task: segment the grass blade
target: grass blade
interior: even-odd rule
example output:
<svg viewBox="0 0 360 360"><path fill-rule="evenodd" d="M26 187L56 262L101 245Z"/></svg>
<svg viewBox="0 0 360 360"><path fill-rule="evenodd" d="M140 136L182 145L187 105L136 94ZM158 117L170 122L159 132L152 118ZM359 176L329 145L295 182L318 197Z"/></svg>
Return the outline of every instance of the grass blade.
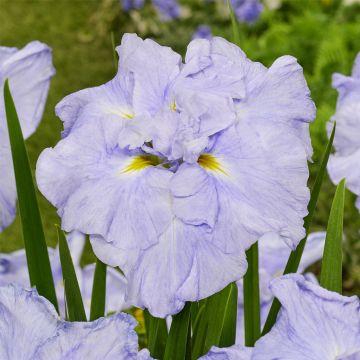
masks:
<svg viewBox="0 0 360 360"><path fill-rule="evenodd" d="M228 0L228 5L230 13L231 23L232 27L233 39L233 43L239 46L240 46L240 33L239 24L236 17L231 4L230 1L231 0Z"/></svg>
<svg viewBox="0 0 360 360"><path fill-rule="evenodd" d="M90 317L90 321L93 321L105 315L105 310L106 288L106 280L107 266L97 258L95 269L93 282L91 302Z"/></svg>
<svg viewBox="0 0 360 360"><path fill-rule="evenodd" d="M185 360L188 353L187 349L188 341L188 335L190 330L191 308L191 304L192 303L188 302L180 313L172 317L172 322L168 338L166 345L165 352L163 360Z"/></svg>
<svg viewBox="0 0 360 360"><path fill-rule="evenodd" d="M334 124L330 138L327 144L325 152L312 190L311 195L310 201L308 207L308 214L304 220L304 225L306 232L306 237L302 239L295 250L291 252L284 271L283 274L294 273L297 271L302 255L306 242L306 241L315 211L317 202L323 181L335 134L336 128L336 122ZM276 320L279 311L281 307L280 303L276 298L273 301L261 335L264 335L270 331Z"/></svg>
<svg viewBox="0 0 360 360"><path fill-rule="evenodd" d="M243 279L244 305L244 315L245 337L245 345L252 347L259 338L261 333L260 312L259 278L258 263L258 243L256 242L246 251L248 265L248 269Z"/></svg>
<svg viewBox="0 0 360 360"><path fill-rule="evenodd" d="M152 357L158 359L162 359L164 355L168 334L166 320L164 319L154 317L145 309L144 313L148 343L147 347L149 350Z"/></svg>
<svg viewBox="0 0 360 360"><path fill-rule="evenodd" d="M192 355L192 359L197 359L201 356L207 353L212 346L216 346L227 347L235 344L236 336L236 323L237 313L238 291L237 285L235 283L231 283L221 291L206 299L206 303L200 305L200 306L197 318L194 323L194 330Z"/></svg>
<svg viewBox="0 0 360 360"><path fill-rule="evenodd" d="M21 221L27 261L30 281L31 286L35 286L39 294L47 298L55 307L58 311L58 306L48 253L33 180L27 153L18 117L13 99L10 90L8 80L6 80L4 87L4 99L9 136L13 162Z"/></svg>
<svg viewBox="0 0 360 360"><path fill-rule="evenodd" d="M325 288L331 291L342 293L342 249L343 227L345 192L345 178L338 185L334 197L328 222L321 270L320 285Z"/></svg>
<svg viewBox="0 0 360 360"><path fill-rule="evenodd" d="M59 243L59 252L63 278L66 298L67 308L69 321L87 321L82 299L80 290L71 256L67 241L64 232L57 226L58 237Z"/></svg>

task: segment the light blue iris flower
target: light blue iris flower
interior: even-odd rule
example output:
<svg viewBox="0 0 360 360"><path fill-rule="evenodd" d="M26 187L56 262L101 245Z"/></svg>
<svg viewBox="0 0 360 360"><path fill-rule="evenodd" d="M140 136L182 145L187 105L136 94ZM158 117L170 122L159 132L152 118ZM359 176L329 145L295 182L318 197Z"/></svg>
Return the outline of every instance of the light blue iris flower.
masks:
<svg viewBox="0 0 360 360"><path fill-rule="evenodd" d="M335 154L330 156L328 167L328 171L331 178L334 183L338 183L342 178L346 178L346 184L351 191L358 196L356 206L360 211L360 168L358 165L360 161L360 54L358 54L354 64L351 76L346 76L339 74L333 74L333 86L339 93L335 115L332 118L328 128L330 134L333 122L336 121L336 132L334 142Z"/></svg>
<svg viewBox="0 0 360 360"><path fill-rule="evenodd" d="M268 238L263 237L259 243L259 271L261 323L263 325L266 319L272 303L273 297L269 287L272 280L282 274L290 254L291 250L279 237L272 234ZM316 232L309 234L300 264L298 269L298 273L302 273L311 265L322 258L326 232ZM237 344L244 344L244 318L243 295L243 283L241 279L238 283L239 297L237 321L237 325L236 340ZM306 279L315 283L317 282L315 275L311 273L305 273Z"/></svg>
<svg viewBox="0 0 360 360"><path fill-rule="evenodd" d="M6 47L0 47L0 93L3 94L3 86L6 79L9 79L9 83L18 113L24 138L27 138L32 135L38 126L42 116L48 92L51 77L54 75L55 71L52 65L52 58L51 49L44 44L37 41L33 41L21 49ZM0 97L0 169L1 173L0 180L0 232L13 222L16 214L16 190L11 153L8 136L4 101L2 94Z"/></svg>
<svg viewBox="0 0 360 360"><path fill-rule="evenodd" d="M80 322L69 323L60 320L52 304L42 297L34 290L28 290L12 285L0 286L0 359L5 360L63 360L67 359L78 360L86 359L91 360L116 360L120 359L129 360L151 359L147 349L138 353L138 342L135 330L136 322L130 315L119 313L109 317L99 319L93 322L78 323Z"/></svg>
<svg viewBox="0 0 360 360"><path fill-rule="evenodd" d="M312 154L307 125L314 117L314 107L300 67L292 57L279 58L270 69L248 60L240 49L220 38L193 41L189 45L184 65L177 53L150 40L143 41L135 35L126 34L119 49L119 72L113 80L102 86L77 92L62 100L55 110L64 123L63 139L52 149L45 149L38 161L36 175L40 191L57 207L65 231L76 230L90 234L94 251L101 260L112 266L120 266L127 279L126 302L148 308L154 316L163 317L180 311L186 301L195 301L209 296L242 277L246 270L245 250L254 242L269 233L278 234L293 248L304 235L303 218L307 212L309 194L306 184L308 176L307 158Z"/></svg>

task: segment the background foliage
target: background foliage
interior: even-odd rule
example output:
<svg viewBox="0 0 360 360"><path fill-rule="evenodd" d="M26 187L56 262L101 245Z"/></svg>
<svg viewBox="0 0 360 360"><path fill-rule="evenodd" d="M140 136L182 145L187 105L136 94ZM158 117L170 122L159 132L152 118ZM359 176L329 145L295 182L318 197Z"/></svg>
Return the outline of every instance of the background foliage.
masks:
<svg viewBox="0 0 360 360"><path fill-rule="evenodd" d="M46 147L53 146L60 137L61 124L54 114L54 106L66 95L77 90L102 84L111 78L115 72L112 50L111 32L117 45L123 32L135 32L144 37L152 37L163 45L167 45L184 54L186 47L198 25L203 24L210 25L214 34L231 39L231 26L228 12L222 0L207 2L203 0L182 0L182 18L162 23L149 2L142 11L123 12L117 0L0 0L0 45L22 47L29 41L37 39L46 43L53 48L54 63L57 73L52 82L44 117L39 129L27 142L31 165L33 172L39 153ZM303 67L314 100L318 109L317 118L311 129L314 152L310 183L314 180L320 159L326 145L326 123L334 112L337 94L331 87L331 76L333 72L350 73L353 61L360 48L360 4L347 0L345 4L339 0L267 0L268 4L279 3L280 7L272 10L267 7L258 22L252 25L240 24L242 48L252 60L260 61L268 66L279 56L286 54L294 55ZM354 196L348 192L346 196L344 230L346 237L344 245L344 290L354 292L360 286L360 216L354 205ZM335 188L327 177L320 196L312 230L325 229ZM54 246L58 240L54 223L59 223L55 210L39 195L40 206L48 245ZM0 251L10 251L23 247L20 222L18 217L15 222L0 235ZM89 255L85 261L91 261Z"/></svg>

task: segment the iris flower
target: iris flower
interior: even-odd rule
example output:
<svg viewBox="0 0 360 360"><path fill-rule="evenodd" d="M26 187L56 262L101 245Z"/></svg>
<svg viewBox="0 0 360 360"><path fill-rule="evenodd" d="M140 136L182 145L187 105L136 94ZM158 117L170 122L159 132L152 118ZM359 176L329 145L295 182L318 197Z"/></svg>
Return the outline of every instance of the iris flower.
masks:
<svg viewBox="0 0 360 360"><path fill-rule="evenodd" d="M6 47L0 47L0 92L3 93L3 84L7 78L9 82L18 113L24 138L26 139L33 134L39 124L43 113L51 78L55 72L52 63L52 58L51 49L46 45L37 41L33 41L21 49ZM0 168L1 172L0 181L0 232L11 224L15 217L16 213L16 188L6 120L5 107L2 95L0 98Z"/></svg>
<svg viewBox="0 0 360 360"><path fill-rule="evenodd" d="M11 360L15 359L22 360L63 360L67 359L78 360L97 360L101 359L112 360L118 359L131 360L140 360L151 359L147 349L138 353L138 345L137 336L134 330L136 323L132 317L124 313L120 313L91 322L66 322L59 319L53 306L44 298L38 295L36 290L26 290L14 285L0 286L0 358L4 360Z"/></svg>
<svg viewBox="0 0 360 360"><path fill-rule="evenodd" d="M329 134L332 127L332 122L336 120L336 132L334 142L335 154L330 156L328 166L328 170L330 177L334 183L338 183L342 178L346 178L346 184L351 191L358 196L356 203L357 208L360 210L360 169L358 165L360 161L360 67L360 54L358 54L354 64L351 76L346 76L339 74L334 74L332 83L334 88L339 92L335 115L332 117L329 128Z"/></svg>
<svg viewBox="0 0 360 360"><path fill-rule="evenodd" d="M103 86L83 90L66 97L55 109L64 123L63 139L52 149L46 149L38 159L36 176L39 189L58 210L64 231L77 230L90 235L94 251L104 263L122 268L128 282L126 301L139 307L146 307L154 316L163 317L180 311L186 301L195 301L209 296L242 277L246 270L245 249L266 234L276 233L293 248L304 235L303 218L306 214L309 194L306 184L308 176L307 159L311 153L307 123L313 120L315 111L300 67L292 57L279 58L269 70L260 64L251 62L239 48L220 38L193 41L189 45L184 64L178 54L149 40L143 41L135 35L125 35L119 49L119 71L115 78Z"/></svg>

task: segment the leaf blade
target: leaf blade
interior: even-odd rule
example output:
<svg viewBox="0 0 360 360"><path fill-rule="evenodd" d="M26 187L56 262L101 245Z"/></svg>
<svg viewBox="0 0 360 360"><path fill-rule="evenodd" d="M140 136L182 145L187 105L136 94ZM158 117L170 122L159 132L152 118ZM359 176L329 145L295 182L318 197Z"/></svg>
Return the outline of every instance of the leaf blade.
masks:
<svg viewBox="0 0 360 360"><path fill-rule="evenodd" d="M257 242L248 249L246 253L248 264L248 269L243 279L244 305L244 319L245 341L245 345L251 347L253 346L260 336L261 332L260 313L260 305L259 282L258 259L258 244Z"/></svg>
<svg viewBox="0 0 360 360"><path fill-rule="evenodd" d="M228 0L228 6L230 13L231 23L232 27L233 39L233 43L239 46L240 46L240 33L239 24L236 17L232 6L230 0Z"/></svg>
<svg viewBox="0 0 360 360"><path fill-rule="evenodd" d="M188 341L188 334L190 330L191 307L191 303L187 302L185 306L182 311L173 317L171 326L168 338L166 345L165 352L163 360L183 360L186 358Z"/></svg>
<svg viewBox="0 0 360 360"><path fill-rule="evenodd" d="M18 116L11 93L8 80L6 80L4 86L4 99L9 136L15 176L24 242L28 268L30 281L31 286L35 286L39 294L47 298L54 306L58 312L58 306L50 262L44 233L33 180L27 153Z"/></svg>
<svg viewBox="0 0 360 360"><path fill-rule="evenodd" d="M345 179L342 179L338 185L335 193L329 217L326 235L325 244L321 269L320 284L323 287L331 291L342 293L342 249L343 227L345 192Z"/></svg>
<svg viewBox="0 0 360 360"><path fill-rule="evenodd" d="M93 321L105 315L106 293L106 285L107 265L102 262L97 258L95 267L93 283L92 292L90 314L90 321Z"/></svg>
<svg viewBox="0 0 360 360"><path fill-rule="evenodd" d="M87 321L83 303L79 285L77 279L75 270L68 245L64 232L57 226L57 230L59 243L59 252L61 265L65 291L67 308L68 313L69 321L81 321L85 322Z"/></svg>
<svg viewBox="0 0 360 360"><path fill-rule="evenodd" d="M164 355L168 334L166 320L164 319L154 317L145 309L144 314L146 327L146 331L148 340L148 348L152 357L159 359L162 359Z"/></svg>

